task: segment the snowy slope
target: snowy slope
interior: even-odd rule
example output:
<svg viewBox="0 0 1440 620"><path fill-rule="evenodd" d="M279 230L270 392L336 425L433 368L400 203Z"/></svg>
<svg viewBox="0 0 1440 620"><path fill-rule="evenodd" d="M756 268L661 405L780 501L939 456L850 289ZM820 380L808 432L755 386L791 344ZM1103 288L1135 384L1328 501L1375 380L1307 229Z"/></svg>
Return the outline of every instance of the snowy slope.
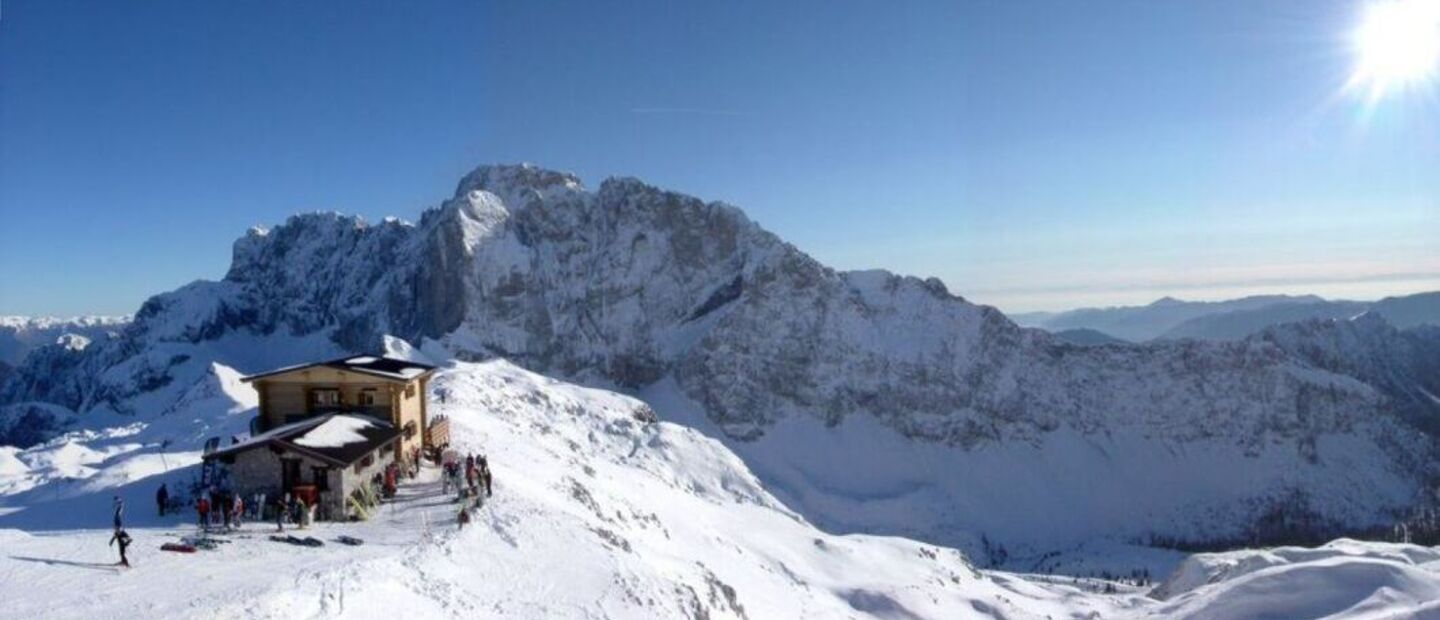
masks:
<svg viewBox="0 0 1440 620"><path fill-rule="evenodd" d="M1369 321L1331 321L1229 343L1165 343L1079 347L1013 324L999 312L951 294L942 283L878 271L836 272L764 230L733 207L670 192L630 179L609 179L592 192L571 175L528 166L485 166L462 178L453 197L412 224L391 219L377 224L335 214L300 214L279 227L254 229L235 244L231 269L220 282L198 282L148 300L122 338L77 350L54 346L37 349L0 389L0 443L28 446L58 432L152 419L173 407L173 386L193 386L216 364L243 372L409 341L437 361L503 359L547 375L632 391L650 399L661 417L686 420L739 451L764 483L812 521L868 533L901 533L971 550L981 534L1043 553L1105 535L1121 543L1159 538L1251 540L1262 516L1282 509L1335 532L1380 525L1423 497L1435 469L1435 439L1415 426L1440 415L1439 378L1440 338Z"/></svg>
<svg viewBox="0 0 1440 620"><path fill-rule="evenodd" d="M1098 596L1070 586L1031 582L1014 575L979 572L957 551L901 539L824 534L772 498L736 456L694 430L657 421L646 404L617 394L567 385L498 361L447 367L434 382L435 411L450 416L458 449L487 453L495 473L496 493L471 528L456 532L453 506L434 483L434 470L371 523L317 525L311 533L328 541L343 533L368 539L359 549L334 544L308 551L264 539L271 525L251 524L216 551L187 556L158 552L158 545L186 532L185 516L157 519L144 498L162 479L181 481L194 467L133 481L102 474L80 495L45 500L54 480L20 495L25 506L0 518L0 576L6 615L28 618L117 617L375 618L416 617L828 618L833 617L1082 617L1095 611L1106 615L1151 604L1137 594ZM116 577L104 531L111 492L127 497L136 545L131 555L134 568ZM106 439L75 435L61 444L22 451L21 458L63 460L63 450L97 451ZM184 417L218 414L217 404L196 402ZM159 429L137 429L132 438L167 434ZM176 424L178 420L157 420L152 427ZM18 496L5 492L0 507Z"/></svg>
<svg viewBox="0 0 1440 620"><path fill-rule="evenodd" d="M432 468L367 523L322 523L303 533L328 541L324 548L308 549L268 541L271 524L248 524L215 550L180 556L157 548L193 531L189 514L154 517L147 499L162 479L175 488L194 474L196 454L172 454L168 466L140 468L134 462L157 451L159 438L181 436L202 422L210 432L254 408L222 368L174 414L111 433L75 433L56 443L0 453L0 587L4 616L33 619L88 617L205 618L583 617L632 618L1310 618L1414 617L1440 596L1440 549L1340 540L1320 549L1285 548L1192 556L1153 593L1116 583L1110 595L1097 580L979 570L957 550L896 538L825 533L776 500L735 454L693 429L655 420L648 404L619 394L567 384L500 361L450 364L431 386L435 413L450 416L458 450L486 453L495 472L495 494L469 528L456 531L454 504L441 494ZM127 499L133 568L120 572L107 545L110 495ZM26 479L34 485L15 492L10 468L16 453L29 467L58 466L79 479ZM367 544L352 548L334 542L339 535L361 536Z"/></svg>
<svg viewBox="0 0 1440 620"><path fill-rule="evenodd" d="M1189 559L1153 594L1166 602L1146 610L1145 617L1205 620L1245 620L1257 618L1328 618L1337 619L1440 618L1440 549L1403 544L1369 543L1347 540L1338 540L1318 548L1287 547L1197 555Z"/></svg>
<svg viewBox="0 0 1440 620"><path fill-rule="evenodd" d="M71 334L81 336L92 341L107 338L110 333L121 331L130 320L129 316L86 316L69 318L0 316L0 364L16 366L33 350L45 345L54 344L62 335Z"/></svg>

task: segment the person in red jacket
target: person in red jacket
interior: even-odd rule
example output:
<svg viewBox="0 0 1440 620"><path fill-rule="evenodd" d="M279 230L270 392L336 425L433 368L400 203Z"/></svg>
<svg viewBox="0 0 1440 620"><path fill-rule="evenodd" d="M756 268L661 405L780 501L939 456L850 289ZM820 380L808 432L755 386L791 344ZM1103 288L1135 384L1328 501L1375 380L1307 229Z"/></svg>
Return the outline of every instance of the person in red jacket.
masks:
<svg viewBox="0 0 1440 620"><path fill-rule="evenodd" d="M393 497L396 493L398 481L398 468L392 462L384 471L384 484L383 488L385 497Z"/></svg>
<svg viewBox="0 0 1440 620"><path fill-rule="evenodd" d="M202 530L208 531L209 522L210 504L209 500L202 494L198 499L196 504L196 508L199 520L199 524Z"/></svg>

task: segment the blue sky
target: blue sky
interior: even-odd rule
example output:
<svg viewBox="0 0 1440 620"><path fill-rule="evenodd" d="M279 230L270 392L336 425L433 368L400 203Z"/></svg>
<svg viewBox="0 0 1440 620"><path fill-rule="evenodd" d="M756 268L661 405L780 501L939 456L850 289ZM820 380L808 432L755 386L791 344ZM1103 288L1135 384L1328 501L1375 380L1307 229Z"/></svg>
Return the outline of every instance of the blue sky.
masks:
<svg viewBox="0 0 1440 620"><path fill-rule="evenodd" d="M127 313L151 294L225 273L232 241L247 228L311 209L411 218L448 196L461 174L480 163L526 161L575 172L593 186L608 175L626 175L744 208L754 219L830 265L939 276L958 294L1011 311L1147 302L1163 295L1202 299L1279 291L1362 298L1440 288L1440 93L1432 84L1374 102L1344 88L1356 62L1347 40L1363 7L1355 2L1220 0L1201 2L855 2L593 3L555 2L137 3L7 0L0 25L0 314Z"/></svg>

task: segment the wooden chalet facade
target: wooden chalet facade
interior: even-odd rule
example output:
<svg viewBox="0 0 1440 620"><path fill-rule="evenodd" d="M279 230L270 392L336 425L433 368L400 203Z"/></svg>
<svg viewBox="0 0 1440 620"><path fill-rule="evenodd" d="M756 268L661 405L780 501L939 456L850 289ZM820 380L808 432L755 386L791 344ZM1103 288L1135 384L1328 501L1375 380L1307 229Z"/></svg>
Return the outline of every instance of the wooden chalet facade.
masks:
<svg viewBox="0 0 1440 620"><path fill-rule="evenodd" d="M401 431L400 454L409 454L415 448L427 448L424 431L429 425L426 389L435 370L433 366L386 357L363 355L278 369L246 377L241 380L251 384L259 394L259 414L253 431L262 432L319 415L339 412L364 414L388 422Z"/></svg>
<svg viewBox="0 0 1440 620"><path fill-rule="evenodd" d="M241 379L255 388L259 396L259 412L252 424L252 437L204 455L205 461L224 465L225 487L248 498L260 493L274 499L290 492L319 504L323 514L339 519L348 515L346 498L390 464L432 448L426 389L435 367L382 356L361 355L277 369Z"/></svg>

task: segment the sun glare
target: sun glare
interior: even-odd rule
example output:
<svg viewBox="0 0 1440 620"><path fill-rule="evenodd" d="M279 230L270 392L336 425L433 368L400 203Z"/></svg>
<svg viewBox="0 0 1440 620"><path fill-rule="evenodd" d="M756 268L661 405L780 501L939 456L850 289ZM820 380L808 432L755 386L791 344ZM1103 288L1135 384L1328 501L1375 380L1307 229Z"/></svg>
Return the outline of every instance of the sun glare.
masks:
<svg viewBox="0 0 1440 620"><path fill-rule="evenodd" d="M1351 85L1368 89L1372 98L1378 98L1390 92L1422 85L1433 78L1440 69L1440 0L1375 0L1367 6L1360 26L1354 33L1353 43L1357 57L1357 64Z"/></svg>

